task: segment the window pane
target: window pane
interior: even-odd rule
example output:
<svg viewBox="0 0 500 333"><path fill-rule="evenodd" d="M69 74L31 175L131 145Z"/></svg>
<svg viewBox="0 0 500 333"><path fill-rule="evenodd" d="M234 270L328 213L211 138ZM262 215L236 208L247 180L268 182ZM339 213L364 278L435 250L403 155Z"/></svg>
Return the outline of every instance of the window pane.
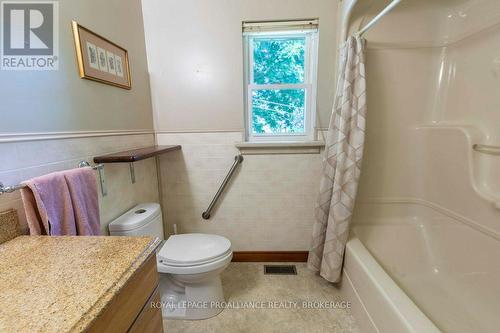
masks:
<svg viewBox="0 0 500 333"><path fill-rule="evenodd" d="M252 90L252 130L253 134L305 134L305 89L265 89L261 90Z"/></svg>
<svg viewBox="0 0 500 333"><path fill-rule="evenodd" d="M254 84L295 84L304 82L305 37L296 37L290 38L277 37L273 38L253 38L253 66Z"/></svg>

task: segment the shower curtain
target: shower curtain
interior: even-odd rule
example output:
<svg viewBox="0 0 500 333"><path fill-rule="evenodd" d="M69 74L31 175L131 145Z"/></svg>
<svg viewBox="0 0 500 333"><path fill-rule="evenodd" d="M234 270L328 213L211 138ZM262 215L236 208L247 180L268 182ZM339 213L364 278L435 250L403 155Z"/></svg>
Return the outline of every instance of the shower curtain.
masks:
<svg viewBox="0 0 500 333"><path fill-rule="evenodd" d="M319 272L322 277L331 282L340 282L344 251L349 233L349 226L354 207L355 200L361 168L365 131L366 99L366 88L364 58L364 39L350 36L342 46L339 53L339 64L337 89L327 136L323 161L323 171L318 198L315 209L315 222L313 226L312 246L308 257L308 267Z"/></svg>

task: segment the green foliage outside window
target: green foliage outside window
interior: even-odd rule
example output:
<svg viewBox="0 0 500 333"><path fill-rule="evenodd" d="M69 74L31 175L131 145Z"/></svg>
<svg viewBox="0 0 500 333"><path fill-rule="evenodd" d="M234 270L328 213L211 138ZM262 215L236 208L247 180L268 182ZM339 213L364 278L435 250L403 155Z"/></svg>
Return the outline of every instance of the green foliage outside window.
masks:
<svg viewBox="0 0 500 333"><path fill-rule="evenodd" d="M281 37L271 38L253 38L253 83L257 85L263 85L262 89L253 89L252 94L252 130L254 134L283 133L288 134L305 132L305 89L301 88L293 89L267 89L264 85L273 84L304 84L305 62L305 37L295 37L287 38Z"/></svg>

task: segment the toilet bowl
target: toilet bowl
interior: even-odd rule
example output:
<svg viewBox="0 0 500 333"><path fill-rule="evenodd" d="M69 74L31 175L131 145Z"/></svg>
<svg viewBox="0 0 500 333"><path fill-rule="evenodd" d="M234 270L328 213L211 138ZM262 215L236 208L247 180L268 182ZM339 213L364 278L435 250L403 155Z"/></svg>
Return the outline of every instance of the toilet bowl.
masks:
<svg viewBox="0 0 500 333"><path fill-rule="evenodd" d="M231 242L223 236L197 233L172 235L166 240L157 253L157 268L160 275L159 289L162 303L162 316L171 319L205 319L216 315L223 310L224 298L220 276L222 272L229 264L232 258ZM154 236L163 239L163 231L160 205L153 203L147 203L136 206L109 224L110 235L139 236Z"/></svg>
<svg viewBox="0 0 500 333"><path fill-rule="evenodd" d="M169 237L157 255L158 271L163 274L160 293L163 304L164 316L170 318L197 319L209 318L216 315L222 311L224 299L220 276L221 272L228 266L232 258L231 243L225 238L217 235L197 234L181 234Z"/></svg>

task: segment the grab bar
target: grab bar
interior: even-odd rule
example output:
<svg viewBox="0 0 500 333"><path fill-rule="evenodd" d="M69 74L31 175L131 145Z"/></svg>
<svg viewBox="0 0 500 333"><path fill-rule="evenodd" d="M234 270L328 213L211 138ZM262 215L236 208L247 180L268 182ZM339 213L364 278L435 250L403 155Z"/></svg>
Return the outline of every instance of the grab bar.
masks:
<svg viewBox="0 0 500 333"><path fill-rule="evenodd" d="M241 155L235 155L235 160L232 166L215 195L213 199L205 212L202 213L202 218L206 220L207 220L211 217L211 213L215 205L220 197L237 168L239 164L243 161L243 156Z"/></svg>
<svg viewBox="0 0 500 333"><path fill-rule="evenodd" d="M474 150L478 152L493 155L500 155L500 146L496 146L480 144L474 144L473 147Z"/></svg>

